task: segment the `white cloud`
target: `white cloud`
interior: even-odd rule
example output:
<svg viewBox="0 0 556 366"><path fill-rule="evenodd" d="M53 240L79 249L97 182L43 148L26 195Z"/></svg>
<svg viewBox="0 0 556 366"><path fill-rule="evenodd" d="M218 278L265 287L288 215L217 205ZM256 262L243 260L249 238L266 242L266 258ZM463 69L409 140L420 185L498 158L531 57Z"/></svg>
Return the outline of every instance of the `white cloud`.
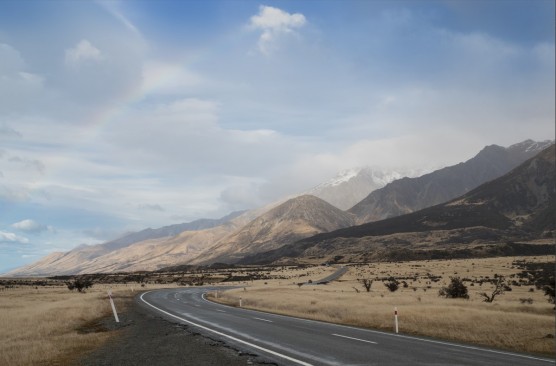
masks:
<svg viewBox="0 0 556 366"><path fill-rule="evenodd" d="M83 39L73 48L66 50L65 58L66 64L71 65L76 65L83 62L91 61L98 62L103 61L104 57L100 50L91 44L88 40Z"/></svg>
<svg viewBox="0 0 556 366"><path fill-rule="evenodd" d="M142 70L142 84L141 88L143 93L151 95L154 94L171 95L188 94L193 88L197 88L205 81L201 76L187 69L182 65L175 63L171 63L160 61L149 60L144 63Z"/></svg>
<svg viewBox="0 0 556 366"><path fill-rule="evenodd" d="M0 243L7 243L5 242L12 243L18 243L25 244L29 242L27 238L19 236L13 233L8 232L0 231Z"/></svg>
<svg viewBox="0 0 556 366"><path fill-rule="evenodd" d="M304 15L300 13L291 14L280 9L264 5L259 7L259 14L251 17L249 25L255 29L259 29L263 31L259 39L258 45L259 49L262 53L267 55L270 54L275 47L275 43L279 37L283 36L284 34L293 33L294 29L303 27L306 23L306 19Z"/></svg>
<svg viewBox="0 0 556 366"><path fill-rule="evenodd" d="M53 231L53 228L39 223L31 219L26 219L15 223L10 226L13 228L22 231L30 233L38 234L39 233L50 230Z"/></svg>

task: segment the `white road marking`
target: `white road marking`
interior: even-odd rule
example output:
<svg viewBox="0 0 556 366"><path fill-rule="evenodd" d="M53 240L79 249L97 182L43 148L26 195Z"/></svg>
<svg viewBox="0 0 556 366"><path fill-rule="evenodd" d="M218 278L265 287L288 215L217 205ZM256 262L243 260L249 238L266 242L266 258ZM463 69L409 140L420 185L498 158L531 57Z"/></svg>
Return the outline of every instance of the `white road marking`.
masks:
<svg viewBox="0 0 556 366"><path fill-rule="evenodd" d="M334 336L350 339L373 344L377 344L377 342L370 341L357 338L347 336L338 334L331 334Z"/></svg>
<svg viewBox="0 0 556 366"><path fill-rule="evenodd" d="M226 313L226 311L218 309L215 310L221 312Z"/></svg>
<svg viewBox="0 0 556 366"><path fill-rule="evenodd" d="M249 346L262 351L285 359L300 365L307 366L314 366L311 364L291 357L271 350L237 338L218 331L196 323L190 321L170 313L155 306L144 300L143 296L151 291L141 294L140 298L144 303L161 312L165 314L197 327L216 334L230 339L232 340Z"/></svg>
<svg viewBox="0 0 556 366"><path fill-rule="evenodd" d="M266 319L255 317L252 318L258 320L259 320L272 323L273 321Z"/></svg>

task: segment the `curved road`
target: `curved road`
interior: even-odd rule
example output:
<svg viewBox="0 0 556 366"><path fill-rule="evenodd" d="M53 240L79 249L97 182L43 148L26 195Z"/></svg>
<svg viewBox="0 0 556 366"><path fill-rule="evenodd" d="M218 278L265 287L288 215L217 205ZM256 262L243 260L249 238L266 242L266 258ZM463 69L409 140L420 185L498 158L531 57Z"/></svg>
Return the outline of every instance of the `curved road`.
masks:
<svg viewBox="0 0 556 366"><path fill-rule="evenodd" d="M453 365L489 365L493 366L524 365L554 365L554 360L531 355L519 354L429 339L394 334L295 318L232 307L210 302L203 297L206 292L225 288L205 287L201 288L168 289L149 291L137 297L140 304L174 322L194 326L202 333L221 340L241 350L259 355L263 358L281 365Z"/></svg>

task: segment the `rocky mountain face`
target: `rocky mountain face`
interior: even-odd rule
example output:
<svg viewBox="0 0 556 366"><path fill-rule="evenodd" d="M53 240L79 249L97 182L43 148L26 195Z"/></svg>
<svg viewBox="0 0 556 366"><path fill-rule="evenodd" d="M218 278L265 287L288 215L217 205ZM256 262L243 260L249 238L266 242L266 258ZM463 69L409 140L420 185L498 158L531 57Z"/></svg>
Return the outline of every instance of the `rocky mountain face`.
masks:
<svg viewBox="0 0 556 366"><path fill-rule="evenodd" d="M354 221L351 215L314 196L304 195L291 199L263 214L232 235L221 240L218 244L191 261L192 264L203 264L217 262L235 263L246 255L274 249L291 242L320 233L326 232L353 225Z"/></svg>
<svg viewBox="0 0 556 366"><path fill-rule="evenodd" d="M351 169L340 172L337 176L330 180L319 185L307 192L307 194L313 195L343 210L349 209L366 197L373 191L380 188L393 181L405 177L413 177L419 175L419 171L403 171L381 170L368 167Z"/></svg>
<svg viewBox="0 0 556 366"><path fill-rule="evenodd" d="M285 257L290 258L349 256L351 260L390 260L468 256L516 254L520 251L528 251L534 254L553 253L556 216L556 188L555 147L553 144L536 156L528 160L507 174L480 186L460 197L445 203L400 216L321 234L284 246L276 250L245 258L243 262L250 263L278 261ZM549 244L539 245L516 244L512 241L533 241L547 239Z"/></svg>
<svg viewBox="0 0 556 366"><path fill-rule="evenodd" d="M541 151L552 143L551 141L537 142L529 140L505 148L495 145L487 146L471 159L465 162L438 170L416 178L404 178L391 182L384 187L374 191L348 211L356 216L358 224L376 221L405 214L448 201L465 193L484 183L501 176Z"/></svg>

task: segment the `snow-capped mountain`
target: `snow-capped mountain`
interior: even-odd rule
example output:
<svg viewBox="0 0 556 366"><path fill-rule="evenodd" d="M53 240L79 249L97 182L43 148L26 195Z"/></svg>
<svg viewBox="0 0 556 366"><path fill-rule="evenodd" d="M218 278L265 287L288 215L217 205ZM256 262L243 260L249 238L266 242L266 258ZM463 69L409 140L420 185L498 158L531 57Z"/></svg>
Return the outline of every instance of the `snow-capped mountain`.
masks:
<svg viewBox="0 0 556 366"><path fill-rule="evenodd" d="M376 169L369 167L359 167L342 171L329 180L313 188L306 193L316 196L341 209L346 210L359 202L374 190L381 188L392 181L406 177L413 177L421 175L425 171L401 171Z"/></svg>

